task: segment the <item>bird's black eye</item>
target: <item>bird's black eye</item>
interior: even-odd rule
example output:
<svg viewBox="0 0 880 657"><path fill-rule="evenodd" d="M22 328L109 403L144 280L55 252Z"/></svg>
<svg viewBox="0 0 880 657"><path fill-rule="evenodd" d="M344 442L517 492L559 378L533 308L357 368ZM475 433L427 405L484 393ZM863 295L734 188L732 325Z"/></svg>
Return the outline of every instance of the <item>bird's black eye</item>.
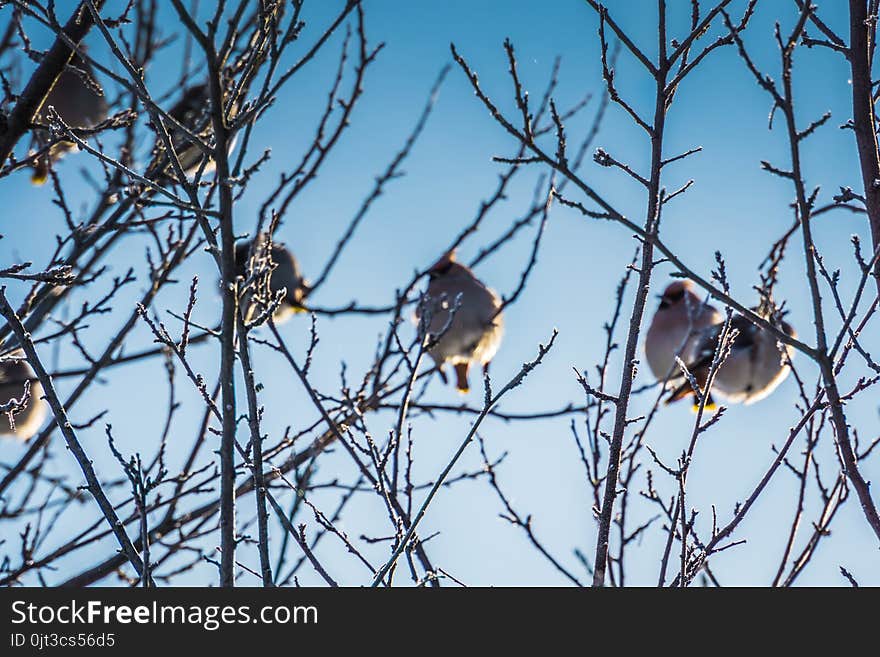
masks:
<svg viewBox="0 0 880 657"><path fill-rule="evenodd" d="M672 290L665 292L661 298L660 309L664 309L681 301L685 295L685 291L679 288L679 289Z"/></svg>

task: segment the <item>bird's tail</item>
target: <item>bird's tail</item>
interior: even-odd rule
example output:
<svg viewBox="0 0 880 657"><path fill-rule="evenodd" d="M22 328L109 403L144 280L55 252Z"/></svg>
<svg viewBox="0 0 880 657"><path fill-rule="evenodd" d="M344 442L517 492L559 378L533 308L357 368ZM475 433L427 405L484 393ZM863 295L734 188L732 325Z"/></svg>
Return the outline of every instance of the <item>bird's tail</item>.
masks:
<svg viewBox="0 0 880 657"><path fill-rule="evenodd" d="M48 167L43 163L39 163L34 166L33 172L31 176L31 182L36 186L41 186L48 180L49 174Z"/></svg>
<svg viewBox="0 0 880 657"><path fill-rule="evenodd" d="M704 410L709 411L713 411L718 407L711 393L708 393L704 406ZM692 406L692 410L695 414L699 409L699 403L695 396L694 402Z"/></svg>
<svg viewBox="0 0 880 657"><path fill-rule="evenodd" d="M461 363L456 363L454 367L456 375L456 385L458 390L463 394L467 394L469 390L468 373L470 362L459 362Z"/></svg>
<svg viewBox="0 0 880 657"><path fill-rule="evenodd" d="M692 411L697 412L700 406L699 399L691 385L688 381L685 381L669 395L665 401L666 406L670 404L688 397L693 397ZM706 398L704 410L715 410L717 406L713 396L709 393Z"/></svg>
<svg viewBox="0 0 880 657"><path fill-rule="evenodd" d="M305 296L303 287L299 287L293 290L288 289L285 298L286 303L289 305L293 313L298 314L309 312L304 304Z"/></svg>
<svg viewBox="0 0 880 657"><path fill-rule="evenodd" d="M699 399L689 380L685 379L681 384L672 391L665 401L666 405L676 402L689 397L693 397L693 411L699 410ZM702 367L698 367L693 369L692 373L697 384L701 390L705 390L708 376L708 372L706 368ZM716 405L711 393L707 393L706 401L704 407L707 410L714 410Z"/></svg>
<svg viewBox="0 0 880 657"><path fill-rule="evenodd" d="M665 404L668 405L686 398L690 396L695 396L695 392L689 381L685 380L676 388L672 392L665 400Z"/></svg>

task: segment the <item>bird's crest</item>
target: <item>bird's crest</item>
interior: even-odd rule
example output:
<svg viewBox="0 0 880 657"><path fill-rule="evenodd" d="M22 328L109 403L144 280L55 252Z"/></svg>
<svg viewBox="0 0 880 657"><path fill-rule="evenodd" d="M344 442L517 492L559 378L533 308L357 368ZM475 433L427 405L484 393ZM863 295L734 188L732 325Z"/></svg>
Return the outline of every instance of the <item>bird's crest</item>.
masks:
<svg viewBox="0 0 880 657"><path fill-rule="evenodd" d="M446 253L436 262L431 266L428 272L431 276L441 275L448 271L451 265L456 262L456 253L455 249L453 249Z"/></svg>

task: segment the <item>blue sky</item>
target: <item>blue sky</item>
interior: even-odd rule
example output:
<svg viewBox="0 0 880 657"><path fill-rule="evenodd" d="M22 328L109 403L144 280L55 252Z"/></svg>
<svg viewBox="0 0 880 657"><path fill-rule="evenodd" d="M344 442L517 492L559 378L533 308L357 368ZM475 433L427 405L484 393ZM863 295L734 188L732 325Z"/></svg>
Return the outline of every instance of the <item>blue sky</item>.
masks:
<svg viewBox="0 0 880 657"><path fill-rule="evenodd" d="M563 58L557 101L564 108L591 91L595 97L585 112L566 126L571 144L590 126L602 89L596 16L583 1L537 3L520 0L452 0L442 3L367 0L367 36L387 44L365 79L365 95L354 112L351 126L315 183L297 199L278 234L294 249L307 276L320 270L344 228L414 124L435 76L450 58L451 41L479 74L482 87L508 113L514 110L502 43L508 36L516 46L523 83L538 100L557 54ZM662 237L696 272L709 273L717 249L725 256L735 298L754 304L757 266L792 220L792 186L760 170L760 159L787 167L787 144L783 131L766 129L770 104L731 47L715 52L682 87L668 117L666 156L701 145L704 152L669 169L664 183L671 190L694 178L693 189L666 207ZM424 134L404 166L407 175L387 186L314 304L387 304L416 269L427 266L473 217L502 170L490 157L514 154L516 146L479 103L458 68L451 70ZM535 272L520 300L506 312L507 335L491 370L496 383L508 380L557 327L557 346L538 370L500 405L506 411L548 410L584 401L571 368L592 369L600 359L615 287L637 244L624 228L554 207ZM549 550L585 581L589 580L571 553L576 546L591 557L596 543L589 491L566 418L519 424L490 420L480 429L491 457L509 452L497 475L519 513L533 516L533 527ZM442 531L426 545L437 564L470 585L564 585L566 581L532 549L521 532L497 516L503 508L485 482L477 480L442 490L425 518L422 535ZM796 384L790 377L771 398L750 407L733 407L698 447L689 478L688 503L701 511L696 527L706 537L714 504L723 522L758 482L798 416ZM819 203L828 202L841 185L860 186L852 134L837 128L850 117L848 75L843 58L826 51L797 49L795 77L801 125L831 110L833 119L803 146L809 186L822 185ZM236 207L237 229L252 230L261 201L311 138L335 69L341 40L337 38L287 87L254 133L252 158L270 146L274 156ZM167 393L161 360L116 369L74 409L74 421L83 421L105 408L122 452L152 452L161 430ZM734 536L748 541L712 560L713 571L724 585L767 585L775 574L794 512L797 480L782 469ZM4 207L0 262L47 259L64 224L47 188L31 188L24 173L0 180L0 200ZM842 564L863 584L880 584L876 543L852 494L798 584L840 585ZM319 318L320 337L312 375L317 388L336 392L343 360L353 381L360 378L386 325L384 318ZM272 352L258 348L254 356L266 406L264 429L275 437L316 417L301 388ZM416 480L433 480L469 429L468 417L414 418ZM830 266L842 270L841 290L850 295L857 278L849 239L855 233L869 244L866 221L854 215L833 212L815 221L816 241ZM212 260L199 253L155 303L159 312L182 309L192 274L200 276L201 297L195 313L201 323L214 324L220 309ZM645 173L650 144L622 110L612 105L595 144ZM793 3L763 2L744 38L760 67L779 78L772 24L792 25ZM814 341L802 254L795 241L783 266L777 296L787 301L791 321L808 343ZM462 259L469 260L527 208L539 169L524 172L477 236L462 247ZM587 163L582 174L616 207L641 223L645 210L644 192L623 174ZM690 438L693 416L684 406L663 409L647 440L667 463L673 463ZM529 255L529 232L478 268L479 277L503 294L512 292ZM656 51L656 2L609 2L610 12L650 56ZM654 584L665 534L657 523L631 551L627 571L632 584ZM201 418L198 395L182 376L177 388L183 407L175 420L169 454L182 460ZM379 498L362 494L349 507L340 526L352 536L388 532ZM619 90L646 115L653 107L652 82L624 52L616 68ZM368 581L368 573L329 538L318 553L338 580L355 586ZM138 281L111 314L93 321L84 341L98 350L129 313L143 283ZM877 434L877 404L868 392L846 408L851 422L866 442ZM147 241L133 236L108 261L115 276L132 266L143 280ZM105 478L119 476L99 424L79 436ZM66 159L60 172L83 215L92 198L77 169L91 164L82 155ZM154 91L168 91L179 74L179 43L166 52L146 78ZM341 449L322 458L317 480L354 481L354 469ZM280 329L295 353L304 353L309 324L301 315ZM316 33L340 2L306 3L307 35ZM217 374L217 351L202 346L193 350L193 360L209 380ZM816 452L829 482L837 468L829 429ZM87 567L111 547L105 542L64 562L64 571ZM670 33L682 37L687 24L686 3L671 3ZM427 399L443 403L459 403L456 391L434 380ZM812 489L796 551L801 549L819 506ZM51 470L77 474L72 458L56 444ZM633 494L632 527L655 513L638 498L644 477ZM373 436L388 435L395 417L381 413L368 419ZM94 510L79 506L60 519L64 527L81 526ZM191 570L181 584L214 583L211 565ZM833 26L843 26L843 4L828 2L821 15ZM479 469L479 451L472 445L455 471ZM78 353L67 343L58 356L61 367L78 364ZM0 461L13 463L24 448L7 441ZM133 333L132 350L150 343L149 333L141 326ZM331 512L336 494L318 492L312 501ZM619 385L620 349L609 370L612 392ZM665 265L656 271L652 292L660 292L670 271ZM646 411L654 399L648 394L635 399L632 415ZM863 340L867 351L880 351L880 340L870 328ZM800 373L811 386L817 370L800 357ZM675 487L648 462L666 498ZM378 564L387 553L385 544L364 548ZM863 466L867 480L880 478L877 458ZM241 518L253 515L251 498L241 501ZM97 54L107 49L94 34L88 39ZM804 442L800 438L791 453L797 464ZM301 583L321 581L304 568ZM254 566L257 555L243 552L243 559ZM650 381L646 366L637 383ZM35 30L36 45L49 42Z"/></svg>

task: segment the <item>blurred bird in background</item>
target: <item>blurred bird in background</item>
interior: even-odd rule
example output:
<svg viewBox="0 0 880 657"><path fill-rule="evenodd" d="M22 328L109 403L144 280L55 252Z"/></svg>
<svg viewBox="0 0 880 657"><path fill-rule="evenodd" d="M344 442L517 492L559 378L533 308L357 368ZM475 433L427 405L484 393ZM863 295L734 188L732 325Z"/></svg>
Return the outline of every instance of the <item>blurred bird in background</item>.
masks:
<svg viewBox="0 0 880 657"><path fill-rule="evenodd" d="M677 355L685 363L693 362L701 338L706 330L722 321L722 315L712 306L705 304L693 290L694 286L690 280L681 280L670 283L660 297L660 303L648 329L645 342L645 355L653 375L661 382L666 381L666 387L675 387L681 380L681 374L675 359Z"/></svg>
<svg viewBox="0 0 880 657"><path fill-rule="evenodd" d="M168 111L168 115L184 127L202 142L209 146L213 145L212 103L209 86L205 84L199 84L185 89L179 101ZM182 130L169 121L165 121L171 143L184 173L190 178L200 172L202 176L214 170L215 162ZM151 162L148 167L146 177L165 183L176 181L175 170L166 149L164 140L158 134L153 150ZM234 147L235 139L229 142L230 153Z"/></svg>
<svg viewBox="0 0 880 657"><path fill-rule="evenodd" d="M416 317L419 322L420 338L424 339L426 333L431 335L428 352L436 363L442 378L446 383L446 376L443 370L445 363L452 362L456 375L456 386L461 393L469 392L468 372L472 362L481 363L485 372L500 345L503 333L502 301L498 295L479 280L469 268L457 262L454 250L442 257L428 272L429 282L424 303L417 312Z"/></svg>
<svg viewBox="0 0 880 657"><path fill-rule="evenodd" d="M34 379L34 372L25 359L21 350L0 359L0 406L5 407L5 412L0 412L0 436L12 436L25 442L37 433L47 416L47 405L43 397L43 389L40 383Z"/></svg>
<svg viewBox="0 0 880 657"><path fill-rule="evenodd" d="M773 332L753 324L744 316L737 314L731 320L731 331L735 331L729 354L715 374L711 390L729 402L751 404L767 397L783 382L790 372L789 362L795 353L793 348L780 342ZM693 360L687 365L701 389L705 388L713 359L724 324L719 324L703 336L697 347ZM797 337L794 328L775 314L759 308L752 309L790 337ZM667 399L668 404L695 394L691 384L685 380ZM711 395L706 404L711 403Z"/></svg>
<svg viewBox="0 0 880 657"><path fill-rule="evenodd" d="M34 118L36 123L46 126L50 123L48 109L53 107L63 122L74 129L92 129L107 117L108 107L100 86L95 79L91 65L79 54L75 52L71 60L59 76ZM40 186L47 180L51 166L76 145L72 142L60 141L53 144L49 131L43 128L36 128L33 132L33 144L38 149L48 148L33 165L32 183Z"/></svg>
<svg viewBox="0 0 880 657"><path fill-rule="evenodd" d="M266 310L277 295L283 295L280 303L273 312L273 317L276 324L287 321L293 314L306 311L302 305L304 297L308 290L307 284L301 274L298 262L290 250L282 243L272 241L268 233L262 232L255 239L238 242L235 249L236 274L244 279L243 291L240 302L245 321L249 322Z"/></svg>

